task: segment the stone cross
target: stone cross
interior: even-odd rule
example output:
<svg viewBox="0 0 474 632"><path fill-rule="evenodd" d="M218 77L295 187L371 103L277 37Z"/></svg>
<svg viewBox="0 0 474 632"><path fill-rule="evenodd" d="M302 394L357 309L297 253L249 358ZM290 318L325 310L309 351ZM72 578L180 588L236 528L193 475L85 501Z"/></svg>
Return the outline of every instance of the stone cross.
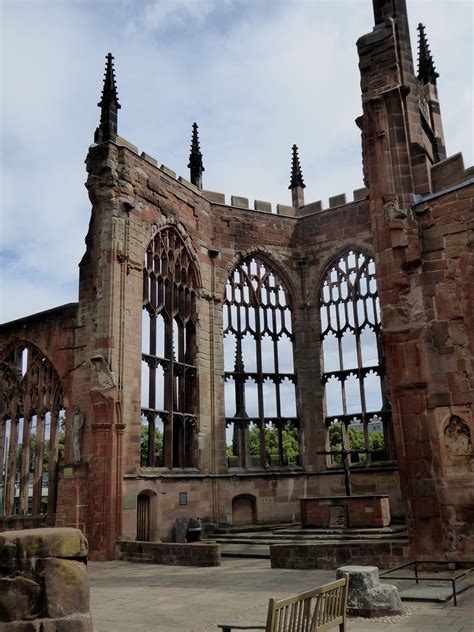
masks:
<svg viewBox="0 0 474 632"><path fill-rule="evenodd" d="M316 454L333 455L341 455L345 478L345 486L346 496L351 496L352 492L350 472L350 466L348 458L350 454L360 454L362 453L367 454L373 452L373 450L367 449L347 449L343 448L340 450L320 451Z"/></svg>

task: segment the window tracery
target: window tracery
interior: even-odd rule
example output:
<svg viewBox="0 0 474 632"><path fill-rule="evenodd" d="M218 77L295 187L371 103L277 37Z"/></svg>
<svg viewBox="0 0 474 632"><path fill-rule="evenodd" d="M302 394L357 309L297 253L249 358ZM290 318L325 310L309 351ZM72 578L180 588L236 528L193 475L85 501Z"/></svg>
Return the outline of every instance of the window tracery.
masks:
<svg viewBox="0 0 474 632"><path fill-rule="evenodd" d="M226 285L223 308L226 432L228 464L235 467L259 467L296 465L299 461L298 432L299 423L296 410L295 386L296 380L293 365L293 340L290 297L282 282L266 262L256 256L242 261L231 274Z"/></svg>
<svg viewBox="0 0 474 632"><path fill-rule="evenodd" d="M0 454L1 458L0 483L0 515L7 516L14 514L27 515L50 514L55 512L57 491L57 469L60 452L63 448L65 415L63 407L63 391L58 375L48 358L32 344L21 344L11 351L0 365L1 420L0 431Z"/></svg>
<svg viewBox="0 0 474 632"><path fill-rule="evenodd" d="M350 449L371 451L364 454L352 455L352 461L359 461L367 464L377 461L394 459L390 422L391 416L390 405L386 390L385 365L380 340L381 320L374 259L351 249L343 254L335 264L329 267L322 282L320 297L320 309L323 371L322 380L325 389L326 425L328 432L328 446L329 450ZM340 462L340 457L333 457L332 462Z"/></svg>
<svg viewBox="0 0 474 632"><path fill-rule="evenodd" d="M146 250L143 271L142 352L141 393L141 466L148 467L184 468L197 466L195 438L197 427L195 392L196 385L195 346L196 320L195 304L196 294L196 278L195 269L189 253L181 237L173 227L166 227L156 234Z"/></svg>

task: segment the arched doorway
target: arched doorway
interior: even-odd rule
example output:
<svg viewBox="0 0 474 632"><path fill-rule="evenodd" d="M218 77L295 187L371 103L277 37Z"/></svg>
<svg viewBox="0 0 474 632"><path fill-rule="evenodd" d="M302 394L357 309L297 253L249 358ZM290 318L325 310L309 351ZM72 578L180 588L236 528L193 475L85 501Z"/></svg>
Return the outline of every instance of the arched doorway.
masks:
<svg viewBox="0 0 474 632"><path fill-rule="evenodd" d="M153 501L154 492L144 491L139 494L137 498L137 524L136 541L151 541L154 537L154 524Z"/></svg>
<svg viewBox="0 0 474 632"><path fill-rule="evenodd" d="M257 514L256 513L256 500L254 496L250 495L239 495L234 498L232 502L232 522L233 526L248 525L256 523Z"/></svg>

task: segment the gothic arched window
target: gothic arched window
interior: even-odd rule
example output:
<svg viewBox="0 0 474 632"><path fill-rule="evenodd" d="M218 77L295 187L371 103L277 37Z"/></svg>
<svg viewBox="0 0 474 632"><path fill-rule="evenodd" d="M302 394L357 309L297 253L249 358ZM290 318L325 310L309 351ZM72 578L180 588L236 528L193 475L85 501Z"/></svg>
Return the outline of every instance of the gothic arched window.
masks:
<svg viewBox="0 0 474 632"><path fill-rule="evenodd" d="M195 310L196 288L195 268L190 255L181 237L173 227L166 227L156 234L146 250L143 273L141 404L141 465L150 467L163 466L170 468L193 467L197 465L195 440L196 428L196 381L195 348L196 316Z"/></svg>
<svg viewBox="0 0 474 632"><path fill-rule="evenodd" d="M36 347L30 344L21 344L11 351L0 365L0 455L1 459L0 482L0 515L8 516L13 514L28 515L55 513L57 488L57 470L59 454L64 445L64 430L65 416L63 408L63 391L58 375L48 358Z"/></svg>
<svg viewBox="0 0 474 632"><path fill-rule="evenodd" d="M344 254L327 270L322 283L320 298L323 381L325 392L326 424L328 432L328 450L348 449L368 451L351 455L351 460L365 463L394 459L390 428L390 406L386 391L385 366L380 340L380 308L376 282L374 259L351 249ZM334 455L332 462L340 462L340 456Z"/></svg>
<svg viewBox="0 0 474 632"><path fill-rule="evenodd" d="M293 340L290 297L281 280L267 264L257 256L245 260L237 266L227 281L223 309L226 430L228 465L236 467L259 467L296 465L299 461L298 434L298 420L296 410L295 386L296 378L293 365Z"/></svg>

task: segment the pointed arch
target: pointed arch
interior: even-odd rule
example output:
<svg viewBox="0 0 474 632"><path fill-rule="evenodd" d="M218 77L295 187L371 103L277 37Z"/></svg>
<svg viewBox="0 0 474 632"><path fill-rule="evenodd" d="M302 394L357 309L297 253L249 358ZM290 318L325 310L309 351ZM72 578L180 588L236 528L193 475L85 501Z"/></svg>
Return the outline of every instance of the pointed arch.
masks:
<svg viewBox="0 0 474 632"><path fill-rule="evenodd" d="M63 387L55 368L47 356L32 343L18 341L0 363L0 515L7 516L14 514L31 515L54 513L57 489L57 471L60 435L64 438L64 430Z"/></svg>
<svg viewBox="0 0 474 632"><path fill-rule="evenodd" d="M329 263L322 274L318 290L319 296L322 378L325 395L325 420L328 433L328 449L335 450L346 449L361 450L361 454L353 454L351 459L367 463L394 459L390 405L385 370L385 361L380 338L381 322L374 261L372 256L360 248L345 246Z"/></svg>
<svg viewBox="0 0 474 632"><path fill-rule="evenodd" d="M145 257L146 251L150 244L162 230L172 228L178 234L193 264L196 281L196 290L202 289L202 280L198 257L190 237L183 223L173 216L165 216L163 215L149 226L144 235L144 244L146 244L143 250L143 256Z"/></svg>
<svg viewBox="0 0 474 632"><path fill-rule="evenodd" d="M154 234L145 252L143 270L142 357L141 420L141 465L147 467L164 466L170 468L194 467L196 463L195 441L197 420L195 348L196 328L196 301L198 282L197 267L180 231L172 224L167 224Z"/></svg>
<svg viewBox="0 0 474 632"><path fill-rule="evenodd" d="M295 391L296 377L294 373L292 315L293 298L279 272L258 251L244 257L240 256L227 278L223 300L223 332L225 354L233 356L224 358L227 369L225 373L226 386L225 393L227 452L229 466L246 467L260 467L297 465L299 459L298 438L299 421L297 416Z"/></svg>
<svg viewBox="0 0 474 632"><path fill-rule="evenodd" d="M276 259L274 255L266 251L260 247L253 248L237 252L228 263L223 274L219 279L219 287L222 288L222 294L225 294L225 287L229 278L234 270L244 261L249 260L253 258L257 258L268 266L278 277L284 286L291 299L291 308L295 306L297 299L297 293L295 287L295 283L282 263Z"/></svg>

